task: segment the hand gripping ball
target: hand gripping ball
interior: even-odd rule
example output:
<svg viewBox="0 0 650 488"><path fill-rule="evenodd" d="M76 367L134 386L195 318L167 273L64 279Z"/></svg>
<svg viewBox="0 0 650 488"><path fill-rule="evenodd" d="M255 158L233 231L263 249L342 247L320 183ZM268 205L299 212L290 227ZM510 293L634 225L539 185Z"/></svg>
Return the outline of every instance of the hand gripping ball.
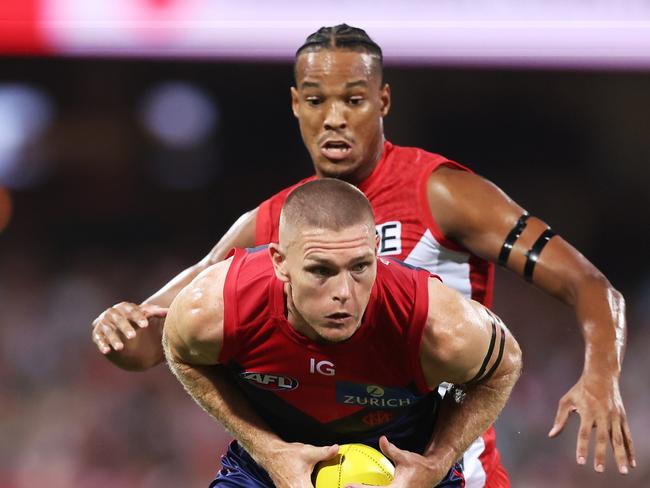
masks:
<svg viewBox="0 0 650 488"><path fill-rule="evenodd" d="M372 486L383 486L388 485L392 482L394 473L394 466L381 452L369 446L362 444L343 444L339 448L338 454L332 459L318 463L314 471L314 488L343 488L347 485L354 483Z"/></svg>

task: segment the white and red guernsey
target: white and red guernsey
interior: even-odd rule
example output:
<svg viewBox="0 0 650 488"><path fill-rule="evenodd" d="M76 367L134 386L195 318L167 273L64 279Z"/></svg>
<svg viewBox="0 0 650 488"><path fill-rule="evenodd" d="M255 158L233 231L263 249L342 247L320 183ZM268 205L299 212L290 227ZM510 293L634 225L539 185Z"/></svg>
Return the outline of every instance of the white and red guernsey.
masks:
<svg viewBox="0 0 650 488"><path fill-rule="evenodd" d="M427 197L427 181L431 173L443 165L465 171L469 169L440 155L427 152L419 148L401 147L385 141L382 157L371 175L358 186L368 198L374 210L377 232L380 237L379 255L395 257L411 265L425 269L431 273L440 276L445 284L455 289L465 296L490 307L492 303L494 268L493 264L472 254L461 246L445 238L431 214ZM483 436L473 443L464 456L463 462L467 488L509 486L496 449L494 429L490 428ZM256 246L277 241L280 211L289 193L296 187L317 177L312 176L274 195L259 206L256 222Z"/></svg>
<svg viewBox="0 0 650 488"><path fill-rule="evenodd" d="M377 225L377 231L381 239L379 255L395 257L409 264L425 269L431 273L441 276L445 284L459 291L465 296L490 307L492 299L493 265L445 238L441 233L430 212L426 192L426 185L429 175L440 166L448 166L469 172L464 166L437 155L417 148L399 147L385 141L382 157L372 174L358 186L368 198L373 208ZM316 178L313 176L281 191L262 203L258 210L256 228L256 246L277 241L280 210L289 193L296 187Z"/></svg>

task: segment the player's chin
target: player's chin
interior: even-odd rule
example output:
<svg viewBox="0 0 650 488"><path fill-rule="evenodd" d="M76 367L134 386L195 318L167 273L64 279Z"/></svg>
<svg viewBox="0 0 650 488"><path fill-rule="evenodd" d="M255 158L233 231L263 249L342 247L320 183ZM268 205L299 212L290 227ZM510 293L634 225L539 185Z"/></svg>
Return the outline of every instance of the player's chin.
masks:
<svg viewBox="0 0 650 488"><path fill-rule="evenodd" d="M325 323L318 328L317 332L323 341L333 343L343 342L351 338L357 330L358 326L359 325L351 321L347 324Z"/></svg>
<svg viewBox="0 0 650 488"><path fill-rule="evenodd" d="M323 333L319 334L320 338L321 338L321 342L334 344L338 343L342 343L350 339L354 333L348 334L340 334Z"/></svg>
<svg viewBox="0 0 650 488"><path fill-rule="evenodd" d="M341 160L331 160L321 157L317 162L317 167L322 176L330 178L345 179L346 177L354 174L358 168L358 163L353 159L349 157Z"/></svg>

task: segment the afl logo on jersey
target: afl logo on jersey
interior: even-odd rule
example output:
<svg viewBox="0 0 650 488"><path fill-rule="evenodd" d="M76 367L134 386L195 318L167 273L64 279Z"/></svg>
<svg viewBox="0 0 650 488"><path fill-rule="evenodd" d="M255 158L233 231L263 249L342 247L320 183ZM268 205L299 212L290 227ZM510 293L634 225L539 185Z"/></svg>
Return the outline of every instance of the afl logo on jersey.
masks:
<svg viewBox="0 0 650 488"><path fill-rule="evenodd" d="M239 375L254 386L262 389L274 391L286 391L296 389L299 384L297 380L288 376L267 373L253 372L243 372Z"/></svg>

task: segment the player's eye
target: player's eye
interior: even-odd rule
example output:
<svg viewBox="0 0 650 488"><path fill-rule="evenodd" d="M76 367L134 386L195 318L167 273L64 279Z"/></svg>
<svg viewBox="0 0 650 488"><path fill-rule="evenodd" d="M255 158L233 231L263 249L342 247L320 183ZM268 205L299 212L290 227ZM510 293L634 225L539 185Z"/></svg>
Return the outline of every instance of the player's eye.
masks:
<svg viewBox="0 0 650 488"><path fill-rule="evenodd" d="M368 262L359 262L361 263L357 263L352 266L351 271L355 273L361 273L365 271L368 268L369 264Z"/></svg>
<svg viewBox="0 0 650 488"><path fill-rule="evenodd" d="M325 266L313 266L307 268L307 271L312 274L318 277L326 277L331 276L335 274L333 270Z"/></svg>
<svg viewBox="0 0 650 488"><path fill-rule="evenodd" d="M364 100L364 98L360 96L353 96L348 99L348 103L353 106L355 106L361 104Z"/></svg>
<svg viewBox="0 0 650 488"><path fill-rule="evenodd" d="M319 97L314 96L310 96L305 99L308 104L312 106L317 106L321 104L322 103L322 99Z"/></svg>

